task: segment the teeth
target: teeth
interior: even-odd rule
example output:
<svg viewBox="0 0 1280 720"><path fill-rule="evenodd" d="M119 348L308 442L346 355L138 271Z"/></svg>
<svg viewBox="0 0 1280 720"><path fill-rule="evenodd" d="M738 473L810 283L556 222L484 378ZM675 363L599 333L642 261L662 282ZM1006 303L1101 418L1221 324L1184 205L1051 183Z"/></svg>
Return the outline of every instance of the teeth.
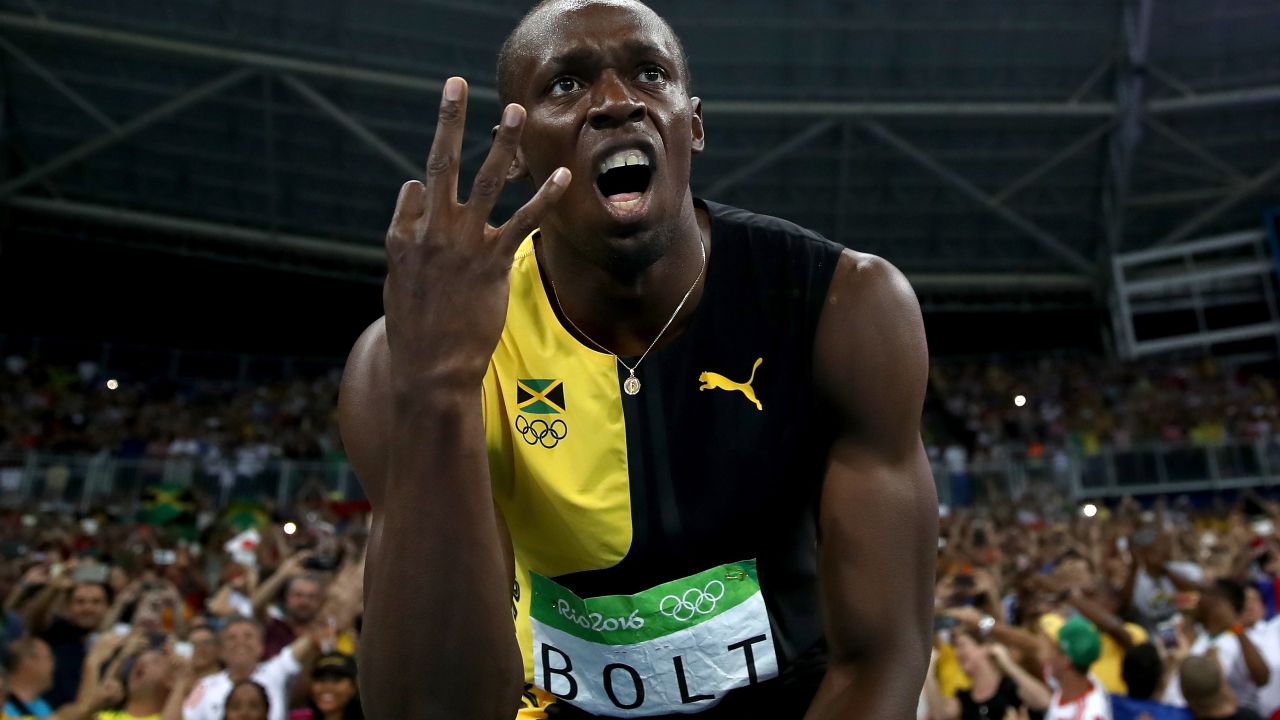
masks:
<svg viewBox="0 0 1280 720"><path fill-rule="evenodd" d="M638 199L618 202L610 202L614 207L623 210L630 210L640 205L642 198L636 198Z"/></svg>
<svg viewBox="0 0 1280 720"><path fill-rule="evenodd" d="M601 162L599 166L599 172L603 173L615 168L636 165L649 165L649 160L643 153L637 150L624 150L613 154Z"/></svg>

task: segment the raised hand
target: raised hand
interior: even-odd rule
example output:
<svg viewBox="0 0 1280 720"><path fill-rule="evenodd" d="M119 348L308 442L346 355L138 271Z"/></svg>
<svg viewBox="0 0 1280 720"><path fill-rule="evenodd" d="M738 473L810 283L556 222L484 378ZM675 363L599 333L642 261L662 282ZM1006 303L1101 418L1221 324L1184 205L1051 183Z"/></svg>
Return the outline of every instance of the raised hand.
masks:
<svg viewBox="0 0 1280 720"><path fill-rule="evenodd" d="M386 240L389 268L384 290L384 306L392 375L397 391L425 388L478 388L504 324L509 292L508 276L514 251L568 186L571 177L567 167L555 170L530 201L498 228L486 221L499 196L516 153L526 116L524 108L513 103L504 110L490 153L475 178L465 204L458 201L459 161L466 117L467 85L461 77L446 81L437 129L426 166L425 183L413 179L402 186Z"/></svg>

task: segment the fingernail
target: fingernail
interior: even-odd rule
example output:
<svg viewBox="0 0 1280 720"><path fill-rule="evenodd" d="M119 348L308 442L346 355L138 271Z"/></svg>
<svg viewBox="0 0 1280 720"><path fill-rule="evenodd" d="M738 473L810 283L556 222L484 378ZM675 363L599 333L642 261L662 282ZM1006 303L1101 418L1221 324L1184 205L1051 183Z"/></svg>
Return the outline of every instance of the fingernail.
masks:
<svg viewBox="0 0 1280 720"><path fill-rule="evenodd" d="M567 168L561 167L556 170L552 175L550 179L552 183L558 186L564 186L568 184L570 179L570 173Z"/></svg>
<svg viewBox="0 0 1280 720"><path fill-rule="evenodd" d="M460 78L454 77L447 79L445 86L444 93L446 101L456 101L460 99L462 92L463 84Z"/></svg>
<svg viewBox="0 0 1280 720"><path fill-rule="evenodd" d="M505 110L503 116L503 124L508 127L514 127L518 125L520 121L520 113L517 105L509 105Z"/></svg>

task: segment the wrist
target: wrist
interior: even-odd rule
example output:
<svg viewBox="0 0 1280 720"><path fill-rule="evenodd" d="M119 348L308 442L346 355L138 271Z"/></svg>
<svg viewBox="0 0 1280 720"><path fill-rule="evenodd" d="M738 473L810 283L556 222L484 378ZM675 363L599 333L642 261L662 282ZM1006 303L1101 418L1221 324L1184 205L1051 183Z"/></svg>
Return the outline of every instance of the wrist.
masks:
<svg viewBox="0 0 1280 720"><path fill-rule="evenodd" d="M1237 622L1230 626L1230 632L1238 637L1245 635L1245 628L1243 624L1239 622Z"/></svg>

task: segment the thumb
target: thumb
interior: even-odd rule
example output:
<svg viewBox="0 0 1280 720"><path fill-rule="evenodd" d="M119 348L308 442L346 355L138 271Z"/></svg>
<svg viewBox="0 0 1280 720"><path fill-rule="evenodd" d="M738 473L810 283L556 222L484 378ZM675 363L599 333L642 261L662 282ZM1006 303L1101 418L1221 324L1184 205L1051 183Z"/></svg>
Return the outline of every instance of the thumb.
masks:
<svg viewBox="0 0 1280 720"><path fill-rule="evenodd" d="M567 168L561 167L552 173L535 195L510 218L499 230L502 250L513 254L523 240L539 226L544 216L566 191L572 181L572 174Z"/></svg>

